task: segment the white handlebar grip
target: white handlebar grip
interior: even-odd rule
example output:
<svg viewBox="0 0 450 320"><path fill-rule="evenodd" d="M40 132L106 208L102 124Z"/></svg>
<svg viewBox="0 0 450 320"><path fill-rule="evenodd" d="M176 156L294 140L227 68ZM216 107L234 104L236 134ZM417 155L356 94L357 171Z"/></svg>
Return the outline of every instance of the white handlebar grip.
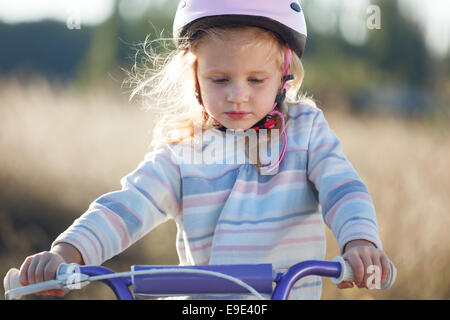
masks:
<svg viewBox="0 0 450 320"><path fill-rule="evenodd" d="M337 256L332 260L340 263L342 272L339 278L330 278L336 285L344 281L352 282L354 281L354 277L352 269L349 263L342 258L341 256ZM385 281L380 285L380 289L383 290L389 289L394 283L397 275L397 271L395 267L390 260L390 266L388 275Z"/></svg>
<svg viewBox="0 0 450 320"><path fill-rule="evenodd" d="M16 268L11 268L6 275L4 279L4 286L5 292L21 287L22 287L22 284L20 283L19 276L19 270Z"/></svg>
<svg viewBox="0 0 450 320"><path fill-rule="evenodd" d="M64 288L64 283L60 280L51 280L37 283L25 286L22 286L19 279L19 269L13 268L9 270L4 279L5 295L6 300L18 299L23 296L43 291L54 289L60 289Z"/></svg>
<svg viewBox="0 0 450 320"><path fill-rule="evenodd" d="M353 282L354 278L352 269L348 263L348 262L344 260L341 256L336 256L338 257L333 258L332 262L333 261L339 262L341 265L341 274L339 278L331 278L332 281L336 284L338 284L344 281Z"/></svg>

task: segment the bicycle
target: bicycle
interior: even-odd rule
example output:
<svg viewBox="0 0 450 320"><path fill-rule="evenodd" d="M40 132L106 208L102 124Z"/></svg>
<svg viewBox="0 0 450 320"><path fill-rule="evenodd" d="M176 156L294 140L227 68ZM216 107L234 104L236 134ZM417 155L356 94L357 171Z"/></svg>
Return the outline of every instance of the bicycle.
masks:
<svg viewBox="0 0 450 320"><path fill-rule="evenodd" d="M137 265L132 266L130 272L116 273L106 267L98 266L86 266L74 264L62 264L58 266L56 279L21 287L19 280L19 272L17 268L10 269L4 279L5 295L6 300L18 299L23 296L52 289L79 289L94 281L102 281L110 287L118 300L132 300L136 298L163 296L230 293L234 294L251 293L259 299L265 299L261 294L271 294L271 300L286 300L295 282L306 276L312 275L328 277L335 283L339 283L343 281L353 281L353 273L349 263L339 256L330 261L308 260L292 265L285 273L274 271L271 264L215 265L193 266L159 266ZM397 273L395 266L391 262L388 276L378 289L388 289L394 284ZM272 285L274 281L276 284L274 290Z"/></svg>

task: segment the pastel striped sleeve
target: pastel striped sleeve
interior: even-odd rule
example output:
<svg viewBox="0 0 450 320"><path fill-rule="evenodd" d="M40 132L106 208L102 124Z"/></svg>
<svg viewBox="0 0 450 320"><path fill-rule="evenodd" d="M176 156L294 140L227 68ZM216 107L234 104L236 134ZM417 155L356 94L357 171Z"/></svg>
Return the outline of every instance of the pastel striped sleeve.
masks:
<svg viewBox="0 0 450 320"><path fill-rule="evenodd" d="M382 244L379 236L377 220L374 206L367 188L350 162L344 155L341 142L329 126L322 111L318 109L311 125L311 131L308 150L308 165L307 169L308 179L313 182L318 192L318 197L322 210L324 220L326 224L332 231L338 242L341 254L346 243L352 240L361 239L370 241L382 250Z"/></svg>
<svg viewBox="0 0 450 320"><path fill-rule="evenodd" d="M121 190L104 194L91 203L87 211L81 216L64 232L52 243L52 247L60 242L66 242L71 244L79 250L85 263L91 265L98 265L118 254L134 243L160 224L179 215L179 210L181 183L179 167L172 159L171 150L166 147L162 147L147 154L144 159L135 170L121 179Z"/></svg>

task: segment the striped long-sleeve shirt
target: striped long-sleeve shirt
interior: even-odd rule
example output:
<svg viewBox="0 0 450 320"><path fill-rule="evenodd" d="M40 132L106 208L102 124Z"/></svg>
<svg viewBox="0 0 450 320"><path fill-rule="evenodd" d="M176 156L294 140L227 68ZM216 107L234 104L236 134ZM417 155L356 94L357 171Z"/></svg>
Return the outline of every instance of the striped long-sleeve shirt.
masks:
<svg viewBox="0 0 450 320"><path fill-rule="evenodd" d="M367 188L343 152L341 142L330 128L321 110L305 103L288 107L290 117L287 127L287 150L276 174L262 176L252 163L221 163L199 164L186 162L186 148L196 148L192 145L164 145L147 154L135 170L121 179L122 189L102 195L89 206L88 210L52 243L68 242L79 250L86 264L100 264L118 254L163 222L173 218L178 228L176 247L181 265L272 263L275 270L281 270L301 261L313 259L324 260L326 252L326 243L324 223L332 230L341 250L352 239L367 239L381 249L382 245L379 237L375 210ZM300 280L293 289L290 299L319 299L321 295L321 278L313 276ZM213 141L222 141L224 146L225 133L216 129L210 129L209 135L203 135L202 153L208 153Z"/></svg>

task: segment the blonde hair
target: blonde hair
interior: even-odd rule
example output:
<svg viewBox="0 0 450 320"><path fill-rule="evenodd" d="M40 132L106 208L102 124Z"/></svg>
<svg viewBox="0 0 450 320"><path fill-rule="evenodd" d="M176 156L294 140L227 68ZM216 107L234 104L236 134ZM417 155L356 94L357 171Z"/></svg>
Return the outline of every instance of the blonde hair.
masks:
<svg viewBox="0 0 450 320"><path fill-rule="evenodd" d="M134 87L130 96L130 100L136 96L141 96L144 109L153 111L161 117L154 130L151 146L155 147L162 144L170 144L179 143L186 138L194 136L196 125L205 130L216 127L216 123L202 108L199 100L196 73L197 58L193 52L203 41L216 40L225 40L238 32L246 31L247 36L243 45L258 45L270 43L278 48L276 59L282 71L284 63L284 43L274 33L260 28L247 26L228 26L210 28L203 30L196 30L195 37L191 34L181 40L181 46L168 50L164 41L173 39L159 39L151 41L147 38L142 45L143 56L139 65L137 61L129 74L128 82ZM294 75L294 79L288 82L291 86L287 93L285 102L280 109L285 118L286 124L289 118L287 111L287 104L309 103L315 105L313 101L300 92L300 88L303 80L304 72L300 58L293 52L290 67L290 73ZM155 45L162 45L158 50ZM281 125L277 125L278 130Z"/></svg>

